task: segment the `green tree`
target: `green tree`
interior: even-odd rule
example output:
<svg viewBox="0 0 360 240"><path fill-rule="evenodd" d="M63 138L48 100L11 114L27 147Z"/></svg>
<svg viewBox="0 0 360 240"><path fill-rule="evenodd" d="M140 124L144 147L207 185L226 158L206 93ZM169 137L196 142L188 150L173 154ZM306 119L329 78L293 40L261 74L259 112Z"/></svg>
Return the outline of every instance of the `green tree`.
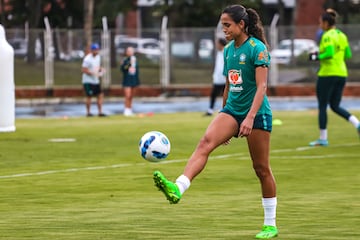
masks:
<svg viewBox="0 0 360 240"><path fill-rule="evenodd" d="M111 0L102 0L100 1L96 1L96 5L94 13L94 27L98 28L102 28L102 17L105 16L109 19L108 20L109 28L114 28L116 23L116 19L118 15L120 12L124 13L130 10L135 9L137 8L136 3L136 1L132 0L131 1L127 0L119 0L115 1Z"/></svg>
<svg viewBox="0 0 360 240"><path fill-rule="evenodd" d="M95 6L93 18L94 19L93 24L95 28L102 28L102 19L104 16L107 17L108 25L109 29L114 29L116 26L116 21L117 17L120 12L124 13L132 9L136 9L136 1L122 0L112 1L114 0L103 0L101 1L96 1ZM112 44L110 45L111 61L111 67L117 67L116 58L116 50L114 44L115 32L110 31L110 41Z"/></svg>
<svg viewBox="0 0 360 240"><path fill-rule="evenodd" d="M59 27L61 28L66 27L67 17L70 16L70 10L64 0L61 1L59 0L10 0L8 4L12 6L10 11L7 13L11 18L7 17L6 25L9 27L23 27L27 21L30 29L44 28L44 16L48 17L51 27ZM29 32L28 40L27 59L28 62L31 63L35 62L36 58L35 49L36 39L40 38L42 42L43 35L38 32L39 31L34 30Z"/></svg>
<svg viewBox="0 0 360 240"><path fill-rule="evenodd" d="M261 0L225 0L221 1L215 0L171 0L173 1L166 0L164 5L157 5L157 11L161 11L162 15L167 15L169 18L169 27L212 27L217 25L222 9L228 5L235 4L241 4L249 8L253 8L259 11L261 4Z"/></svg>

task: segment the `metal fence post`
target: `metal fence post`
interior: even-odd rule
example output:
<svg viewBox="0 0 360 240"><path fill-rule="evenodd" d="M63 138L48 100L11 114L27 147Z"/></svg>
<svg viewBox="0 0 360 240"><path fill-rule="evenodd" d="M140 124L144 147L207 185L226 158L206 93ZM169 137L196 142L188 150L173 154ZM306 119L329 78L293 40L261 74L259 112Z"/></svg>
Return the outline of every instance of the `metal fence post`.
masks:
<svg viewBox="0 0 360 240"><path fill-rule="evenodd" d="M170 46L169 39L169 33L167 28L168 18L167 16L164 16L162 20L161 31L160 40L161 38L160 45L161 52L160 71L160 83L163 88L165 88L169 86L170 82L170 53L169 44Z"/></svg>
<svg viewBox="0 0 360 240"><path fill-rule="evenodd" d="M272 20L270 27L270 42L273 49L277 47L278 37L278 31L277 26L276 26L279 19L279 14L275 14ZM278 85L279 77L279 73L278 64L273 60L272 60L270 65L270 69L269 80L271 86L276 86Z"/></svg>
<svg viewBox="0 0 360 240"><path fill-rule="evenodd" d="M44 58L45 82L45 86L47 90L47 95L52 95L52 90L54 83L54 50L52 38L52 33L49 21L47 17L45 17L44 20L46 31L45 29L44 36Z"/></svg>
<svg viewBox="0 0 360 240"><path fill-rule="evenodd" d="M110 52L110 33L108 29L107 19L106 17L102 17L103 31L101 35L102 47L101 56L102 54L102 64L105 70L104 74L102 78L103 79L102 84L105 89L109 89L111 84L111 77Z"/></svg>

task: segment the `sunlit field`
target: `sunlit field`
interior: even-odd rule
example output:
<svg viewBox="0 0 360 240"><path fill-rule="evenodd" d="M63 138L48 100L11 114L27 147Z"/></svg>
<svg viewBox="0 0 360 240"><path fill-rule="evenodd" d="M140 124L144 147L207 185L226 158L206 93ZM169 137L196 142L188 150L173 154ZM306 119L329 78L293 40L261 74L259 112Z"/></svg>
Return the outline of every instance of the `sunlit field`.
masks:
<svg viewBox="0 0 360 240"><path fill-rule="evenodd" d="M212 118L203 116L199 113L156 114L152 116L143 115L132 118L128 118L118 115L105 118L69 118L17 119L15 133L0 133L0 239L12 240L31 239L41 240L58 239L74 240L167 239L253 239L263 224L263 212L259 184L252 168L245 139L233 139L230 145L220 147L213 152L206 168L193 182L190 188L177 205L170 205L162 194L153 185L152 172L159 169L170 179L175 180L182 172L187 160ZM271 149L271 164L278 186L278 203L277 222L279 230L279 239L288 240L302 239L311 240L323 240L360 239L359 223L360 211L360 141L356 131L349 123L329 112L329 147L308 148L308 142L317 139L317 111L303 111L285 112L274 112L274 119L281 119L282 125L273 126ZM171 141L171 153L163 163L150 163L141 158L138 148L139 139L146 131L155 130L164 132ZM354 113L360 117L360 111Z"/></svg>

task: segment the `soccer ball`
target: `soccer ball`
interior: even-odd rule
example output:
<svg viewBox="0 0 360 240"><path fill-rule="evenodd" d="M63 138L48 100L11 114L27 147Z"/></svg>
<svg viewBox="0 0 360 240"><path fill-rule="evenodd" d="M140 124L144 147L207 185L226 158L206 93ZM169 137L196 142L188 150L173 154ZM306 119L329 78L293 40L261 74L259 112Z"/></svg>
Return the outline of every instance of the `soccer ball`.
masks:
<svg viewBox="0 0 360 240"><path fill-rule="evenodd" d="M166 135L158 131L152 131L145 133L141 138L139 144L139 150L142 157L146 160L152 162L158 162L163 160L167 157L170 152L170 142Z"/></svg>

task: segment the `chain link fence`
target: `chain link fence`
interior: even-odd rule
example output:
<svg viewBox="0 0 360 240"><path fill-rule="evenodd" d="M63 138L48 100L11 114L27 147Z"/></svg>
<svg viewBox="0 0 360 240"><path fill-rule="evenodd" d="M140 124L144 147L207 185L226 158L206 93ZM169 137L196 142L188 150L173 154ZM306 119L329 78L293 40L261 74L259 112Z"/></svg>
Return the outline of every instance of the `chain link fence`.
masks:
<svg viewBox="0 0 360 240"><path fill-rule="evenodd" d="M106 64L109 72L109 78L106 83L107 87L120 86L122 79L119 65L123 57L124 49L128 46L134 46L139 61L141 85L156 86L173 85L210 85L212 81L212 73L214 64L216 28L177 28L168 29L162 33L157 29L146 29L142 31L134 31L125 29L120 33L110 29L105 33L101 30L93 30L93 41L102 45L101 55L110 61ZM81 86L81 62L86 53L84 34L83 30L52 29L49 35L42 29L6 29L6 36L9 43L13 46L15 54L15 83L17 87L45 87L49 88L59 86ZM279 27L275 29L278 41L274 42L269 42L272 60L277 64L271 66L277 68L277 81L270 81L269 85L278 85L306 83L315 83L318 64L307 60L307 52L316 49L316 37L318 26L309 26L305 27ZM360 83L360 25L337 26L347 34L354 56L348 61L349 75L348 81ZM270 41L270 28L266 27L266 33ZM49 70L52 75L52 82L48 82ZM304 45L302 39L312 40ZM167 74L163 74L166 67ZM315 47L311 45L315 42Z"/></svg>

